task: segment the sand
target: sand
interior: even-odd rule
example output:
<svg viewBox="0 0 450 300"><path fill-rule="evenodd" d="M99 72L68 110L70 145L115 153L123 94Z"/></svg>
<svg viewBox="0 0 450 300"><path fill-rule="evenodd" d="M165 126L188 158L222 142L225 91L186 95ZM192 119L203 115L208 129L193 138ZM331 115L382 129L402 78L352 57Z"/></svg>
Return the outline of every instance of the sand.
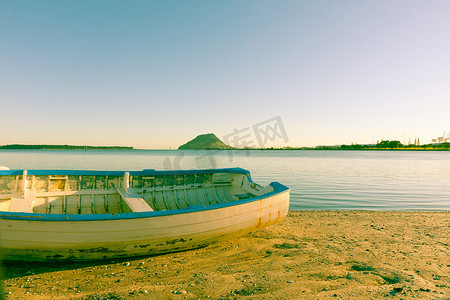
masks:
<svg viewBox="0 0 450 300"><path fill-rule="evenodd" d="M356 211L294 211L283 222L244 236L195 250L158 256L91 263L5 263L4 274L4 288L7 299L233 299L237 298L260 299L414 299L450 299L450 212L378 212Z"/></svg>

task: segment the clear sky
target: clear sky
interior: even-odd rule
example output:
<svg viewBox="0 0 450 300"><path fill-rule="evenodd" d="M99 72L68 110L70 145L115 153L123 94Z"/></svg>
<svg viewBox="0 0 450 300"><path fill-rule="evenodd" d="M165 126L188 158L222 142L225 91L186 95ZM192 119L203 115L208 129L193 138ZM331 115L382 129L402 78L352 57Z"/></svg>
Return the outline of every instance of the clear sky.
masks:
<svg viewBox="0 0 450 300"><path fill-rule="evenodd" d="M310 146L326 144L369 143L383 138L403 141L420 137L421 142L428 142L450 128L450 1L208 1L30 1L2 0L0 7L0 144L21 143L26 144L123 145L149 149L177 147L199 134L212 132L221 137L280 115L289 140L277 139L273 144L277 146Z"/></svg>

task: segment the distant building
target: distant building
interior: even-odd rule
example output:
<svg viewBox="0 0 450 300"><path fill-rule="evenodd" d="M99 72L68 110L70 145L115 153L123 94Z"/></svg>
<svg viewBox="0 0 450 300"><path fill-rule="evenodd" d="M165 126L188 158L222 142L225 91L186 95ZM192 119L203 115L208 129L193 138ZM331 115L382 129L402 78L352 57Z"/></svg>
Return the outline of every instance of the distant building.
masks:
<svg viewBox="0 0 450 300"><path fill-rule="evenodd" d="M445 130L443 134L441 137L438 137L434 139L432 139L432 144L437 144L446 143L450 141L450 133L446 133Z"/></svg>

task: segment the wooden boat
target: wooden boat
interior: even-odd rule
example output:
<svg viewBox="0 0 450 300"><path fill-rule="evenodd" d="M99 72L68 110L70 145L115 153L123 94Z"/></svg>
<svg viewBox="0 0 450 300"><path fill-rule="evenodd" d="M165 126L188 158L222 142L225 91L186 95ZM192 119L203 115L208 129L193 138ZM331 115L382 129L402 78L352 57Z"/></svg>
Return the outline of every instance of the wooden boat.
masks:
<svg viewBox="0 0 450 300"><path fill-rule="evenodd" d="M248 171L240 168L169 171L144 170L140 171L85 171L63 170L0 170L0 249L5 260L45 261L66 260L92 260L158 254L199 248L224 239L244 234L279 221L286 216L289 206L289 188L275 181L264 187L253 182Z"/></svg>

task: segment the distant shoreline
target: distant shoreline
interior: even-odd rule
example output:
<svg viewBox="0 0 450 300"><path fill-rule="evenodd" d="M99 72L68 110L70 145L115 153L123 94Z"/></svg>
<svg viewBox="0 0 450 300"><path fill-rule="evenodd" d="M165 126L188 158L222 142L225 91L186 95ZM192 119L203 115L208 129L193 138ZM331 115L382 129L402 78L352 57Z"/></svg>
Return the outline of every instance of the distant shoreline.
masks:
<svg viewBox="0 0 450 300"><path fill-rule="evenodd" d="M235 150L239 151L246 150L263 150L284 151L282 150L289 151L450 151L450 148L391 148L374 148L362 149L348 148L346 149L337 147L337 148L330 147L318 148L310 147L312 148L304 147L299 148L249 148L241 149L237 148L233 149L206 149L209 150Z"/></svg>
<svg viewBox="0 0 450 300"><path fill-rule="evenodd" d="M96 146L60 145L31 145L13 144L0 146L0 151L3 150L79 150L83 151L90 150L123 150L130 151L128 150L141 151L151 150L162 151L181 151L192 150L196 151L203 150L210 151L225 150L244 151L248 150L253 151L330 151L450 151L450 143L437 144L439 145L430 144L422 145L423 146L412 145L396 147L381 147L378 145L351 145L329 146L303 147L285 147L277 148L273 147L267 148L213 148L191 149L135 149L134 147L120 146Z"/></svg>
<svg viewBox="0 0 450 300"><path fill-rule="evenodd" d="M391 149L387 148L377 149L342 149L338 148L328 149L306 148L285 149L283 148L252 148L214 149L137 149L130 147L131 148L100 147L74 148L4 148L0 147L0 151L9 150L22 150L65 151L100 151L104 150L109 151L175 151L179 152L188 151L331 151L355 151L362 152L366 151L368 152L372 151L374 152L379 151L408 152L443 152L450 151L450 148L438 149L421 149L423 148L415 149L402 148L400 149Z"/></svg>
<svg viewBox="0 0 450 300"><path fill-rule="evenodd" d="M0 146L0 150L136 150L132 147L118 146L91 146L83 145L85 146L71 145L29 145L15 144L10 145L6 145Z"/></svg>

